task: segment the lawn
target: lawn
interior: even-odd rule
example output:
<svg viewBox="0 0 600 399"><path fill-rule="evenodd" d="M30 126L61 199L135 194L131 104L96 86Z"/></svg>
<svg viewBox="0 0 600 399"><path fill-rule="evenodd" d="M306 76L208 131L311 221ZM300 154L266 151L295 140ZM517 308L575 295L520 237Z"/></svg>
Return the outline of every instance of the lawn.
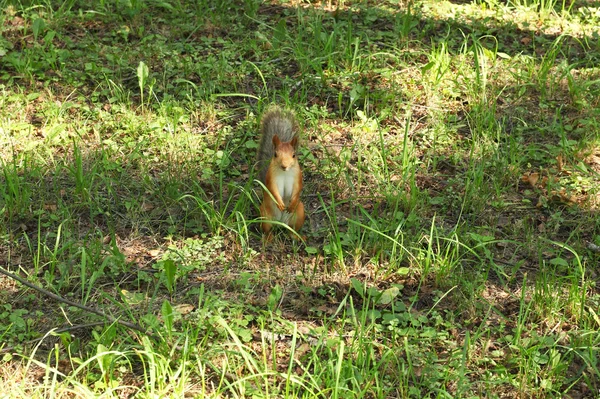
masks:
<svg viewBox="0 0 600 399"><path fill-rule="evenodd" d="M594 1L519 0L275 1L147 0L0 0L0 398L592 398L600 396L600 9ZM294 111L301 128L299 159L304 174L305 240L292 240L281 227L270 244L261 241L259 211L261 188L254 171L261 114L274 103Z"/></svg>

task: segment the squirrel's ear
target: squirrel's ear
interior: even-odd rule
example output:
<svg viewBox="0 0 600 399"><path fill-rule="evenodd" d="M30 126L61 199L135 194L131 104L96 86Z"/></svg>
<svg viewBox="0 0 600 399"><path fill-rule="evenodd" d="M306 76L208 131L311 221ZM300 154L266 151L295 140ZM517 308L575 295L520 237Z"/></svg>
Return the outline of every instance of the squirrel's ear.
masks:
<svg viewBox="0 0 600 399"><path fill-rule="evenodd" d="M279 139L278 135L274 135L272 139L273 144L275 148L279 147L281 143L280 139Z"/></svg>
<svg viewBox="0 0 600 399"><path fill-rule="evenodd" d="M296 135L292 138L291 143L292 147L295 149L297 148L298 144L298 135Z"/></svg>

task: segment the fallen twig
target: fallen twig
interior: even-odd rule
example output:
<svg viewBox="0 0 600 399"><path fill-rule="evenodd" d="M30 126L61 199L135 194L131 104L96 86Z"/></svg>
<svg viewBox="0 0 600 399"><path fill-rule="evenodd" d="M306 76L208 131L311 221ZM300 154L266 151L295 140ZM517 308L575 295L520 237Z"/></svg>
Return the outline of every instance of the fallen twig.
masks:
<svg viewBox="0 0 600 399"><path fill-rule="evenodd" d="M36 285L31 283L15 274L9 272L0 266L0 273L23 284L57 301L76 307L104 318L111 323L117 323L130 329L138 331L147 334L147 330L138 324L119 319L106 314L101 311L64 298ZM156 338L155 336L151 335L151 337Z"/></svg>
<svg viewBox="0 0 600 399"><path fill-rule="evenodd" d="M75 325L51 330L52 333L56 334L60 334L64 332L68 332L73 331L79 329L93 327L103 325L107 323L103 321L101 322L97 322ZM40 341L46 338L48 334L44 334L42 337L30 340L20 343L20 345L26 346ZM0 349L0 354L9 352L13 352L16 348L15 346L10 346Z"/></svg>

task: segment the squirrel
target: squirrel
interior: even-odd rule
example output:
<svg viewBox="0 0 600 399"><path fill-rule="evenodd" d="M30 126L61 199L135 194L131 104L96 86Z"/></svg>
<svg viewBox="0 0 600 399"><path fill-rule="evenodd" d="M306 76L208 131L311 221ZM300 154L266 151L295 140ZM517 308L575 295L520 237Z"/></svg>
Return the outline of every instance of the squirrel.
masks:
<svg viewBox="0 0 600 399"><path fill-rule="evenodd" d="M303 187L303 176L296 152L299 144L298 126L294 114L275 106L267 110L261 119L260 130L261 137L257 155L257 163L260 181L264 184L262 202L260 206L261 228L266 242L271 239L272 221L277 221L287 224L297 232L302 228L305 218L304 205L300 199L300 195Z"/></svg>

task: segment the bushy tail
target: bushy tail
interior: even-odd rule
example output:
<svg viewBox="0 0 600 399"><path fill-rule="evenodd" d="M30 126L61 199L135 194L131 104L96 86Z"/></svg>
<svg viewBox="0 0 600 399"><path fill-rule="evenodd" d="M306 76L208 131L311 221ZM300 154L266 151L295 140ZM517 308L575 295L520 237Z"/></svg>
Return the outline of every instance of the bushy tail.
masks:
<svg viewBox="0 0 600 399"><path fill-rule="evenodd" d="M268 167L274 152L272 139L276 134L282 142L290 142L294 136L298 134L298 126L294 115L291 111L284 110L277 106L272 106L262 115L260 130L261 134L261 138L257 156L257 165L259 172L259 179L264 182Z"/></svg>

